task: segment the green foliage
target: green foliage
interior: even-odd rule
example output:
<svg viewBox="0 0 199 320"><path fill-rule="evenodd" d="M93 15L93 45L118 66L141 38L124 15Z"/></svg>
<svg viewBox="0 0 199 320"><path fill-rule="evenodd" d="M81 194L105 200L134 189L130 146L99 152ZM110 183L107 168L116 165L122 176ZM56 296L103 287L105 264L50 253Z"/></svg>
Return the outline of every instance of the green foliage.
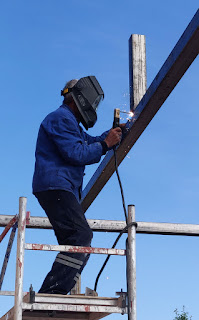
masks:
<svg viewBox="0 0 199 320"><path fill-rule="evenodd" d="M191 320L192 318L192 316L190 316L189 317L188 312L185 312L185 308L183 305L183 309L180 314L176 308L174 311L174 313L176 314L176 318L175 316L174 320Z"/></svg>

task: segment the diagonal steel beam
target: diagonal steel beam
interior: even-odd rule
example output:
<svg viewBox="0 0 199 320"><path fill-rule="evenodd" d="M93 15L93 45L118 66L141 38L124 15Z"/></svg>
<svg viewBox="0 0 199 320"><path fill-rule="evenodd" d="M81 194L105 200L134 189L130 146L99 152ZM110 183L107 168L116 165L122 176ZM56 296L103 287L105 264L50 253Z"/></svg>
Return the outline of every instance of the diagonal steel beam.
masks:
<svg viewBox="0 0 199 320"><path fill-rule="evenodd" d="M117 151L118 164L120 164L157 112L194 60L199 52L199 10L198 10L184 32L158 73L148 89L146 93L136 108L134 116L131 122L127 122L128 133L118 148ZM82 205L84 211L86 211L109 179L115 171L113 151L110 151L105 157L88 183L83 192Z"/></svg>

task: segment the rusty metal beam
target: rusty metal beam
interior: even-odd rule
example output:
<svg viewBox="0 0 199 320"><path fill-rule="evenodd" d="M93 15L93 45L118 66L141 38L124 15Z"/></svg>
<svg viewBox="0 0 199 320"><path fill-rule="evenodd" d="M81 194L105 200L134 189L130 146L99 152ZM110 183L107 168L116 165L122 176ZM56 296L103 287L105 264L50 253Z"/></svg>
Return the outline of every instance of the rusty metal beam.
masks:
<svg viewBox="0 0 199 320"><path fill-rule="evenodd" d="M18 220L18 216L16 214L9 222L5 227L5 228L1 235L0 236L0 242L2 241L8 232L14 225L17 221Z"/></svg>
<svg viewBox="0 0 199 320"><path fill-rule="evenodd" d="M199 53L199 10L198 10L167 59L158 73L142 99L136 108L132 121L127 123L128 133L117 150L118 165L119 165L131 149L140 136L162 105ZM113 151L110 151L105 157L83 191L82 206L85 212L86 211L115 171Z"/></svg>
<svg viewBox="0 0 199 320"><path fill-rule="evenodd" d="M26 243L25 245L25 249L30 250L35 250L54 251L68 252L75 253L80 253L99 254L118 255L124 256L126 254L125 250L121 249L115 249L103 248L83 247L79 246L61 245L56 245L38 244Z"/></svg>

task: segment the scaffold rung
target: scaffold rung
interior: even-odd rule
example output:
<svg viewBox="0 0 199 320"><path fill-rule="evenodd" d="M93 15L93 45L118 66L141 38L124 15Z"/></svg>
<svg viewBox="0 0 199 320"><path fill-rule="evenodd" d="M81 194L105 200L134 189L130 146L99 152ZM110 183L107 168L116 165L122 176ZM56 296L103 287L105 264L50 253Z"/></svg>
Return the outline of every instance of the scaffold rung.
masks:
<svg viewBox="0 0 199 320"><path fill-rule="evenodd" d="M27 243L25 245L25 249L28 250L35 250L54 251L58 251L76 253L80 253L99 254L118 255L124 256L126 255L126 251L123 249L117 249L101 248L83 247L79 246L59 245L36 244L35 244Z"/></svg>

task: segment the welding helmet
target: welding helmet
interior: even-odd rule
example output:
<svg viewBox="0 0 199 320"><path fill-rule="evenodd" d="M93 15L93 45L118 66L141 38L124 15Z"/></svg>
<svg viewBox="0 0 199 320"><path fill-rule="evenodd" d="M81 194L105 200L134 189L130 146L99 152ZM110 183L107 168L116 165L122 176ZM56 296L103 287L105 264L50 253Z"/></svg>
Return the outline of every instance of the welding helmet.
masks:
<svg viewBox="0 0 199 320"><path fill-rule="evenodd" d="M83 125L86 129L93 127L97 120L97 108L100 102L104 97L104 93L100 85L95 76L87 76L89 77L84 77L78 80L76 84L71 88L66 88L61 91L61 95L64 96L68 93L71 93L72 97L73 98L78 109L81 115L81 121Z"/></svg>

